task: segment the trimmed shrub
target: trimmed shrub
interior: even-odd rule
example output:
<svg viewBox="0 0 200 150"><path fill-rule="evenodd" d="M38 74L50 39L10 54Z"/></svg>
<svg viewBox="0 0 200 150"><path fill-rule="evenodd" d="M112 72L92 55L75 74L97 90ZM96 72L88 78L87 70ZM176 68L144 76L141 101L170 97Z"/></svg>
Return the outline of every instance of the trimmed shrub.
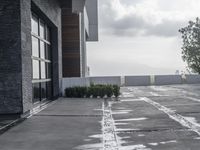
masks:
<svg viewBox="0 0 200 150"><path fill-rule="evenodd" d="M120 87L117 85L113 85L113 91L114 95L116 98L119 97L120 93Z"/></svg>
<svg viewBox="0 0 200 150"><path fill-rule="evenodd" d="M93 84L89 87L74 87L66 88L65 91L65 95L66 97L75 98L81 98L88 97L88 98L92 96L92 97L96 98L99 97L103 98L104 96L111 97L114 95L116 97L118 97L120 93L119 90L120 92L120 87L116 85L93 85Z"/></svg>

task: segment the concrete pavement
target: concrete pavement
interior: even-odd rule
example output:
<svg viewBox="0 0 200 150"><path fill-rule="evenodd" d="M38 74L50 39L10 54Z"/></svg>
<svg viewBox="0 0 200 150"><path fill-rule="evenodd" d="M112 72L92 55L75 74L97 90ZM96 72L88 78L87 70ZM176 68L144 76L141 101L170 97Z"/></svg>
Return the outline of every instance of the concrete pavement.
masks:
<svg viewBox="0 0 200 150"><path fill-rule="evenodd" d="M121 101L116 102L93 99L59 99L56 103L14 127L0 136L0 150L71 150L75 149L82 150L199 150L200 144L200 85L172 85L168 86L157 86L125 87L121 88L122 95L121 97Z"/></svg>
<svg viewBox="0 0 200 150"><path fill-rule="evenodd" d="M88 100L70 99L72 100L64 99L60 99L53 105L52 105L41 112L35 115L14 127L0 136L0 150L61 150L84 149L90 148L95 149L99 149L102 147L101 136L101 131L102 109L102 100Z"/></svg>

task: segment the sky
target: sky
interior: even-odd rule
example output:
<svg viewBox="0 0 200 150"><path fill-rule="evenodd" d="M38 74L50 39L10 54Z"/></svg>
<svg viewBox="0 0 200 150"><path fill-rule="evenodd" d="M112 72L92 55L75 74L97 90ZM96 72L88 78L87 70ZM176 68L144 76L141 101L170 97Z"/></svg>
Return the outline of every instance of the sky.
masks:
<svg viewBox="0 0 200 150"><path fill-rule="evenodd" d="M182 61L181 53L182 39L178 30L183 27L187 26L189 20L195 20L196 17L200 17L200 0L99 0L99 42L87 42L87 58L91 76L107 76L130 75L147 75L170 74L175 74L176 70L185 71L186 63Z"/></svg>

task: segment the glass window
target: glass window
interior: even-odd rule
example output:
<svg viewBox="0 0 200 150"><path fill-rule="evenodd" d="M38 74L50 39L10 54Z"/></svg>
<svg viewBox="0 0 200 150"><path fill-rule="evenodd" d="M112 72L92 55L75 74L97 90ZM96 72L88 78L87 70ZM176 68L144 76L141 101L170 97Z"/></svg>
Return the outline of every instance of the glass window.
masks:
<svg viewBox="0 0 200 150"><path fill-rule="evenodd" d="M47 82L47 98L50 99L52 98L52 83L51 82Z"/></svg>
<svg viewBox="0 0 200 150"><path fill-rule="evenodd" d="M50 42L50 30L47 26L46 33L46 40Z"/></svg>
<svg viewBox="0 0 200 150"><path fill-rule="evenodd" d="M42 41L40 41L40 58L45 59L45 43Z"/></svg>
<svg viewBox="0 0 200 150"><path fill-rule="evenodd" d="M46 69L45 62L42 62L41 60L41 79L46 79Z"/></svg>
<svg viewBox="0 0 200 150"><path fill-rule="evenodd" d="M38 60L34 60L32 61L33 65L33 79L39 79L39 61Z"/></svg>
<svg viewBox="0 0 200 150"><path fill-rule="evenodd" d="M32 32L37 35L38 35L38 30L39 32L38 25L38 18L34 15L32 15L31 23L32 25Z"/></svg>
<svg viewBox="0 0 200 150"><path fill-rule="evenodd" d="M39 57L39 40L36 38L32 36L32 56Z"/></svg>
<svg viewBox="0 0 200 150"><path fill-rule="evenodd" d="M46 82L42 82L41 85L41 98L42 100L47 98L47 93Z"/></svg>
<svg viewBox="0 0 200 150"><path fill-rule="evenodd" d="M34 83L33 86L33 101L34 103L40 101L40 83Z"/></svg>
<svg viewBox="0 0 200 150"><path fill-rule="evenodd" d="M51 60L51 50L50 45L46 44L46 58L47 60Z"/></svg>
<svg viewBox="0 0 200 150"><path fill-rule="evenodd" d="M44 39L45 39L45 26L44 22L40 20L40 37Z"/></svg>
<svg viewBox="0 0 200 150"><path fill-rule="evenodd" d="M47 69L47 79L50 79L51 77L51 63L46 63Z"/></svg>
<svg viewBox="0 0 200 150"><path fill-rule="evenodd" d="M52 78L51 72L52 66L51 59L52 51L51 53L50 40L50 29L44 21L34 14L33 16L32 14L32 54L33 58L32 56L33 79L33 101L34 103L42 100L49 99L52 97L52 85L51 76Z"/></svg>

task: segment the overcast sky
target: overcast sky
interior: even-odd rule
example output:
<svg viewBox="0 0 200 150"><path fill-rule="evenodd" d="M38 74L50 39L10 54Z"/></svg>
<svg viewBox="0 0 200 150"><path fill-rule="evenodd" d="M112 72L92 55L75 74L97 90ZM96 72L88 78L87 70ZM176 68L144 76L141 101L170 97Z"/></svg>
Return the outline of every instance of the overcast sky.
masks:
<svg viewBox="0 0 200 150"><path fill-rule="evenodd" d="M90 73L92 76L121 75L169 74L175 74L175 70L184 70L186 65L182 60L181 55L181 47L182 43L178 29L187 25L189 20L193 20L200 15L200 0L99 0L99 42L89 42L87 45L88 65L90 68Z"/></svg>

